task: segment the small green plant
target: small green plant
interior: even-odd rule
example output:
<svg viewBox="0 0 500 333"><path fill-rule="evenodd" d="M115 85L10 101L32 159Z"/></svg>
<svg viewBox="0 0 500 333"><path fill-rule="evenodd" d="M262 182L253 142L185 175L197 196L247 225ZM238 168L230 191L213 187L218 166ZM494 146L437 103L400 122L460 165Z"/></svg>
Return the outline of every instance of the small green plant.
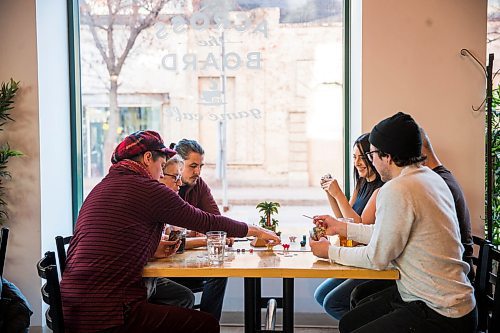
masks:
<svg viewBox="0 0 500 333"><path fill-rule="evenodd" d="M11 178L11 174L7 169L7 164L10 158L23 155L20 151L14 150L11 149L9 143L3 143L0 148L0 224L3 224L7 220L8 216L7 209L6 211L7 204L4 198L5 192L4 181ZM11 77L10 82L2 82L0 86L0 131L2 131L5 124L9 121L14 121L10 116L10 112L14 109L13 103L19 88L19 82L14 81Z"/></svg>
<svg viewBox="0 0 500 333"><path fill-rule="evenodd" d="M276 229L279 223L277 219L272 218L271 216L278 213L278 208L281 205L277 202L268 202L266 201L259 203L256 207L259 211L265 215L260 217L259 225L266 229L276 232Z"/></svg>

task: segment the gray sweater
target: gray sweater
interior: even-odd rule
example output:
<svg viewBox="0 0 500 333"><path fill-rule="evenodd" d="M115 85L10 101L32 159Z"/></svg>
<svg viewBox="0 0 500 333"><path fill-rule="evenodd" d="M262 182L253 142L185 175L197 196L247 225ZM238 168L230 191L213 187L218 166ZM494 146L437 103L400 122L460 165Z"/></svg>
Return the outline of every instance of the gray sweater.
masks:
<svg viewBox="0 0 500 333"><path fill-rule="evenodd" d="M331 246L329 250L329 258L334 262L342 264L374 269L386 269L391 264L401 272L401 279L397 281L397 286L403 300L407 302L419 300L425 302L428 306L446 317L457 318L467 314L475 307L474 291L466 276L470 268L462 259L463 247L460 241L460 236L453 198L449 189L441 177L426 167L409 166L403 169L401 175L387 182L380 190L377 197L376 212L376 221L375 225L349 224L347 230L349 238L366 244L367 246L351 248Z"/></svg>

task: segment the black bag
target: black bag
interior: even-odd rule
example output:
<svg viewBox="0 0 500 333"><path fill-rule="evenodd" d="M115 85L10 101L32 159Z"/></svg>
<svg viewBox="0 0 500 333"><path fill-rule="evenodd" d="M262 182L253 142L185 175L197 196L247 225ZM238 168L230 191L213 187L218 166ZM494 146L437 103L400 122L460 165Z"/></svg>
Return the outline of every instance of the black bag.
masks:
<svg viewBox="0 0 500 333"><path fill-rule="evenodd" d="M29 304L25 297L17 287L12 283L1 277L1 281L0 318L0 332L5 333L21 333L28 332L30 323L30 317L33 313Z"/></svg>

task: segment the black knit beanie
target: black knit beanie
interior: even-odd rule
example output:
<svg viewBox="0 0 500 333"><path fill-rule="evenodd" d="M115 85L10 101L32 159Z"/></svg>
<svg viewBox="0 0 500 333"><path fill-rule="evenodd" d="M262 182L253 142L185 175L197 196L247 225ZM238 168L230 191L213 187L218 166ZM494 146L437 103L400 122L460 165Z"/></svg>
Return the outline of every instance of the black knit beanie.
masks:
<svg viewBox="0 0 500 333"><path fill-rule="evenodd" d="M370 143L382 152L390 154L392 156L404 159L420 156L422 143L419 127L418 125L410 115L400 112L379 122L372 130L369 137Z"/></svg>

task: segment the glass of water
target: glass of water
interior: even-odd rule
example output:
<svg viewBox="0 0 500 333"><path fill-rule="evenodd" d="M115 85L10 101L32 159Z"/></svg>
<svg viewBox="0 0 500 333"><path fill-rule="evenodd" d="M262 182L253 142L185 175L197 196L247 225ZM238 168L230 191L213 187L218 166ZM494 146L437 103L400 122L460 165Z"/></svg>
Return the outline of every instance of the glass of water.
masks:
<svg viewBox="0 0 500 333"><path fill-rule="evenodd" d="M212 265L221 265L224 261L224 257L226 237L226 232L222 231L211 231L206 233L207 239L207 247L209 263Z"/></svg>

